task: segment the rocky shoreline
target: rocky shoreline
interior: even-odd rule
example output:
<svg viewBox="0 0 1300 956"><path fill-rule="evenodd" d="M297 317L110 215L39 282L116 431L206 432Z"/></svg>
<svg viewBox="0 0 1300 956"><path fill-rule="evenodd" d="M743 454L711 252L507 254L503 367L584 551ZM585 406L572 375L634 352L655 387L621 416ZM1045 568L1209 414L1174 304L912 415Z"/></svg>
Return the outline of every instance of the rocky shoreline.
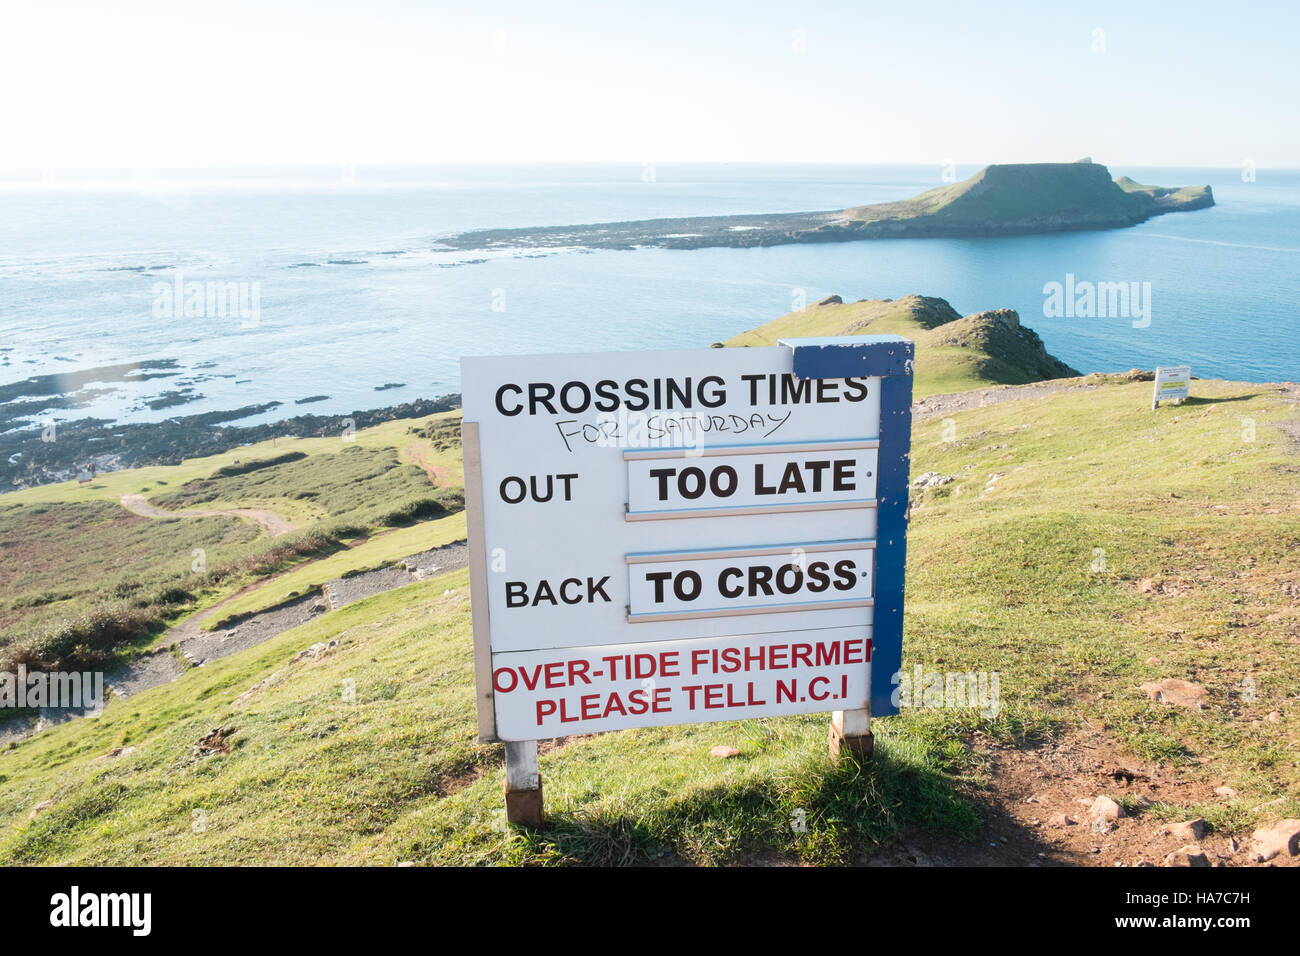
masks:
<svg viewBox="0 0 1300 956"><path fill-rule="evenodd" d="M394 419L414 419L460 407L460 394L448 394L432 399L420 399L400 405L335 415L301 415L265 424L242 426L223 423L267 411L275 405L258 406L172 418L162 422L121 424L89 418L57 425L56 440L43 441L41 428L0 432L0 490L6 491L73 479L87 480L96 473L149 465L175 465L188 458L218 454L240 446L280 437L318 437L343 434L348 429L361 429Z"/></svg>

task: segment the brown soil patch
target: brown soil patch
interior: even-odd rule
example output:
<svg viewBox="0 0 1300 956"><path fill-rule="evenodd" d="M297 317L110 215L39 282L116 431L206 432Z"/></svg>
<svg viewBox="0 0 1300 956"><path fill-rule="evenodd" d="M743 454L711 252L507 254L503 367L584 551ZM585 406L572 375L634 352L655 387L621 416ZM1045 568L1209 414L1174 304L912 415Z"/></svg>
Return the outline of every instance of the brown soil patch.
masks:
<svg viewBox="0 0 1300 956"><path fill-rule="evenodd" d="M418 444L412 444L403 450L405 454L409 455L417 466L424 470L431 484L437 487L446 487L449 483L447 471L445 467L433 464L427 461L422 447Z"/></svg>
<svg viewBox="0 0 1300 956"><path fill-rule="evenodd" d="M1207 832L1198 842L1165 832L1167 827L1191 819L1195 813L1171 819L1141 806L1143 801L1181 805L1230 802L1215 793L1216 782L1197 778L1198 767L1177 768L1139 760L1099 733L1082 730L1033 750L994 746L980 749L989 762L989 781L982 793L984 823L977 838L970 843L913 831L862 862L874 866L1022 866L1031 865L1118 866L1163 865L1166 856L1193 841L1215 867L1261 865L1252 862L1253 847L1250 835ZM1112 823L1095 823L1088 810L1095 799L1104 794L1126 805L1135 800L1138 806ZM1265 865L1300 866L1300 857L1279 857ZM1075 821L1065 825L1061 816Z"/></svg>

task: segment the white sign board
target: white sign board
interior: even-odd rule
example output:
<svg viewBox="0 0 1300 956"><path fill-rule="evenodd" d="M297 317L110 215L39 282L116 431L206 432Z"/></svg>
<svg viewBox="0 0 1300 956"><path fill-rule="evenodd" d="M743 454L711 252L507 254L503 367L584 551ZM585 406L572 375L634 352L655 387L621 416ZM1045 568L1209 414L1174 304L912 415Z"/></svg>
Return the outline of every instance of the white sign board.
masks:
<svg viewBox="0 0 1300 956"><path fill-rule="evenodd" d="M516 741L621 728L865 708L869 698L877 556L882 377L800 378L792 373L792 349L780 347L462 359L463 404L480 731L482 738Z"/></svg>
<svg viewBox="0 0 1300 956"><path fill-rule="evenodd" d="M1175 367L1156 367L1155 374L1153 401L1153 409L1162 401L1179 400L1187 399L1189 393L1191 375L1189 366L1184 365Z"/></svg>

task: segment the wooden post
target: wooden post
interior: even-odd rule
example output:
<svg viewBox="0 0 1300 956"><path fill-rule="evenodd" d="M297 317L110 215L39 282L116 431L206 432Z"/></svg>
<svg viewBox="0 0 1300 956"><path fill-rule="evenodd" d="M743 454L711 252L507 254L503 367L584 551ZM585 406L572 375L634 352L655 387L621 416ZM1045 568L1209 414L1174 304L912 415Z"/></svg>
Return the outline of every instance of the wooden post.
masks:
<svg viewBox="0 0 1300 956"><path fill-rule="evenodd" d="M829 747L832 757L838 757L847 752L861 759L870 758L873 752L873 737L870 731L870 712L866 708L846 711L833 711L829 729Z"/></svg>
<svg viewBox="0 0 1300 956"><path fill-rule="evenodd" d="M488 555L483 553L484 531L481 454L478 422L462 422L463 466L469 552L469 566L478 738L480 743L496 742L495 710L492 679L488 597Z"/></svg>
<svg viewBox="0 0 1300 956"><path fill-rule="evenodd" d="M484 530L481 453L478 422L462 421L463 464L470 557L469 561L478 735L479 743L489 743L497 740L491 665L490 633L488 611L488 555L483 552ZM504 787L507 821L512 824L540 828L543 822L543 803L537 741L505 741L506 769Z"/></svg>
<svg viewBox="0 0 1300 956"><path fill-rule="evenodd" d="M506 769L504 787L508 823L540 829L543 823L543 793L538 761L538 741L505 741Z"/></svg>

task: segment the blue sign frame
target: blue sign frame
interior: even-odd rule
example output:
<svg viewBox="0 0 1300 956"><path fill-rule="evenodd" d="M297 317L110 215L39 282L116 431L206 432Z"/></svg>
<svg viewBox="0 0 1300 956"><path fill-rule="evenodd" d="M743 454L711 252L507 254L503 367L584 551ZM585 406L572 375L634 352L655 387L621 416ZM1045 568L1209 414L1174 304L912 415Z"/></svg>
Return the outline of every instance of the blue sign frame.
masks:
<svg viewBox="0 0 1300 956"><path fill-rule="evenodd" d="M896 715L900 710L894 702L895 677L901 672L901 663L909 488L914 342L895 335L857 336L779 339L779 343L793 351L793 374L798 378L881 377L881 384L875 597L872 626L870 713L872 717Z"/></svg>

